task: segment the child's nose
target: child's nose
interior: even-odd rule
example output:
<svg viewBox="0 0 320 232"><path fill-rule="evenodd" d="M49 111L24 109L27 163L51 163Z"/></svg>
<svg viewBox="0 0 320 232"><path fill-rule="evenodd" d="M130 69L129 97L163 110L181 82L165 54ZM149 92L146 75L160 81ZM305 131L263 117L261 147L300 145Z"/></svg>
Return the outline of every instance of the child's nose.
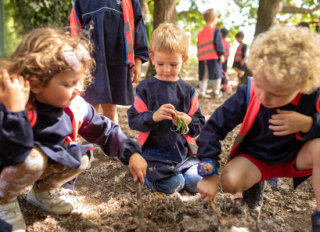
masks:
<svg viewBox="0 0 320 232"><path fill-rule="evenodd" d="M82 80L80 83L80 80L77 84L76 89L75 87L75 92L78 94L82 94L84 91L84 86Z"/></svg>

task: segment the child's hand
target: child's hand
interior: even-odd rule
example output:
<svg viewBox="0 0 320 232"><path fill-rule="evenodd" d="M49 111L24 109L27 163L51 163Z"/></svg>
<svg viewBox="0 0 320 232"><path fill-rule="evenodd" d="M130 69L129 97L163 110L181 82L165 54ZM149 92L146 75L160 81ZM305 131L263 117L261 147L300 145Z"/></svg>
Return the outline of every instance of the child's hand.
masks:
<svg viewBox="0 0 320 232"><path fill-rule="evenodd" d="M133 177L135 182L139 179L140 182L143 186L144 184L144 178L146 175L147 163L143 157L138 153L135 153L131 155L129 161L129 168L131 173Z"/></svg>
<svg viewBox="0 0 320 232"><path fill-rule="evenodd" d="M166 119L171 120L176 116L176 114L175 107L173 105L169 104L163 104L158 110L154 112L152 118L154 122L158 122Z"/></svg>
<svg viewBox="0 0 320 232"><path fill-rule="evenodd" d="M175 126L178 126L176 125L177 119L177 117L181 118L185 123L187 125L188 125L192 122L192 118L187 114L183 112L176 111L176 115L173 117L172 121Z"/></svg>
<svg viewBox="0 0 320 232"><path fill-rule="evenodd" d="M224 55L220 56L220 63L224 63L225 61Z"/></svg>
<svg viewBox="0 0 320 232"><path fill-rule="evenodd" d="M215 199L218 187L217 183L218 181L218 175L212 175L214 176L204 177L198 182L197 187L198 190L202 199L206 202L209 202Z"/></svg>
<svg viewBox="0 0 320 232"><path fill-rule="evenodd" d="M141 77L141 64L142 62L140 58L135 58L135 64L133 68L131 70L131 77L133 78L132 83L136 83L140 81Z"/></svg>
<svg viewBox="0 0 320 232"><path fill-rule="evenodd" d="M313 122L313 121L312 117L293 111L286 111L278 109L277 110L277 114L272 115L270 120L269 118L269 120L270 126L269 124L269 129L274 131L274 135L279 136L283 136L295 133L299 131L306 133L311 129Z"/></svg>
<svg viewBox="0 0 320 232"><path fill-rule="evenodd" d="M24 110L29 99L30 86L29 81L25 80L22 76L15 75L9 76L7 70L3 70L2 73L2 82L0 85L0 101L5 105L6 109L7 109L13 112L17 112L22 111Z"/></svg>

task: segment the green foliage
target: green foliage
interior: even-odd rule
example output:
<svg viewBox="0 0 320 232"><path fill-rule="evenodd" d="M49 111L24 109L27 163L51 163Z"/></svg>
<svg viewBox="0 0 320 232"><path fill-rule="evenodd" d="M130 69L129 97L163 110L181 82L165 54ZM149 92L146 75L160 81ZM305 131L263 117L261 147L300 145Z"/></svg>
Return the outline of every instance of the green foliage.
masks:
<svg viewBox="0 0 320 232"><path fill-rule="evenodd" d="M308 14L285 14L281 13L276 16L280 23L281 23L285 21L289 21L291 23L297 24L300 22L308 22L319 21L319 11L316 11L310 15ZM259 0L233 0L235 4L239 6L241 13L245 10L249 12L245 15L247 15L249 20L250 20L250 23L255 22L257 10L258 8ZM320 0L303 0L299 1L293 0L283 0L281 1L297 7L308 8L310 8L320 4ZM315 24L310 24L311 29L315 28ZM298 1L301 4L297 4ZM254 19L253 21L251 20Z"/></svg>
<svg viewBox="0 0 320 232"><path fill-rule="evenodd" d="M10 0L6 0L6 8L9 13L9 17L12 17L14 20L14 25L19 34L28 32L34 28L41 27L49 26L54 27L62 27L68 25L68 20L71 9L72 8L73 0Z"/></svg>
<svg viewBox="0 0 320 232"><path fill-rule="evenodd" d="M4 0L5 8L6 36L6 42L7 54L12 53L16 45L20 39L20 36L28 32L34 28L41 27L64 27L68 25L69 21L69 15L73 4L73 0Z"/></svg>

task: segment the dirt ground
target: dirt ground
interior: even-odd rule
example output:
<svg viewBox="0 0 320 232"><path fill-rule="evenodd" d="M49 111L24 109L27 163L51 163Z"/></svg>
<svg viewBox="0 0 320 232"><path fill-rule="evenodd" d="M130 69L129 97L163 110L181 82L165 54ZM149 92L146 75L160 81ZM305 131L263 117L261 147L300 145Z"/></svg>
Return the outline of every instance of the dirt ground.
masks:
<svg viewBox="0 0 320 232"><path fill-rule="evenodd" d="M231 195L219 189L216 201L216 212L209 203L204 203L200 198L199 194L191 195L185 191L168 195L151 190L144 186L142 190L141 207L148 232L179 232L232 231L236 232L257 231L271 231L275 232L282 231L311 231L311 215L315 206L314 196L310 179L293 191L291 179L280 179L278 189L267 185L264 196L264 202L259 223L257 223L257 214L247 211L240 203L241 194ZM129 232L140 231L139 225L136 186L127 167L115 159L105 156L99 147L95 147L95 157L91 169L80 175L76 184L76 191L62 189L60 195L75 206L72 214L67 216L53 215L33 206L25 200L25 196L21 196L19 199L29 232L39 232L50 231L61 232L70 231L74 232L79 231L91 232L100 231L108 232L117 231L124 231ZM200 99L200 106L202 112L207 118L231 94L224 94L223 99ZM129 137L136 138L137 133L129 129L127 121L126 107L120 107L119 112L119 123L124 131ZM237 132L235 128L222 143L223 151L222 155L221 168L225 165L229 150ZM197 87L197 78L194 72L184 70L183 79ZM230 73L231 81L234 74Z"/></svg>

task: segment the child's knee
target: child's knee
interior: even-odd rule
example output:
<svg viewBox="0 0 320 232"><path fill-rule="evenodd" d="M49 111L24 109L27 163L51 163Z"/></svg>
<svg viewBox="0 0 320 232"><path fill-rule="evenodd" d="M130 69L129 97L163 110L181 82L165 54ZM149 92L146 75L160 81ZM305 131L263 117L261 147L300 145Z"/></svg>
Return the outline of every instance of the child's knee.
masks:
<svg viewBox="0 0 320 232"><path fill-rule="evenodd" d="M88 155L85 155L82 157L81 164L78 169L79 170L84 171L90 168L91 164L91 161Z"/></svg>
<svg viewBox="0 0 320 232"><path fill-rule="evenodd" d="M228 170L224 170L221 174L220 180L221 184L221 186L223 189L225 191L229 193L238 193L236 192L240 191L241 186L241 178L234 172Z"/></svg>
<svg viewBox="0 0 320 232"><path fill-rule="evenodd" d="M37 147L36 147L34 148L33 148L25 160L22 164L22 167L27 171L36 173L44 171L47 165L47 161L48 159L46 155Z"/></svg>
<svg viewBox="0 0 320 232"><path fill-rule="evenodd" d="M153 183L154 187L157 191L163 192L168 194L172 194L172 193L181 191L184 188L185 184L185 180L182 174L177 174L179 175L173 176L162 180L156 181L157 182Z"/></svg>

